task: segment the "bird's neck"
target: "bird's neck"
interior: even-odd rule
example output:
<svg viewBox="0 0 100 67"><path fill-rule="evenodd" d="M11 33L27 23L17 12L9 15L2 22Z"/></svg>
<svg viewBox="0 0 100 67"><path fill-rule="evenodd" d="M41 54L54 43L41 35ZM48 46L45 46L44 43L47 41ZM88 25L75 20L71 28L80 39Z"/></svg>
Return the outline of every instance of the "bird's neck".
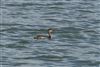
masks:
<svg viewBox="0 0 100 67"><path fill-rule="evenodd" d="M52 33L48 32L48 38L51 39L51 34Z"/></svg>

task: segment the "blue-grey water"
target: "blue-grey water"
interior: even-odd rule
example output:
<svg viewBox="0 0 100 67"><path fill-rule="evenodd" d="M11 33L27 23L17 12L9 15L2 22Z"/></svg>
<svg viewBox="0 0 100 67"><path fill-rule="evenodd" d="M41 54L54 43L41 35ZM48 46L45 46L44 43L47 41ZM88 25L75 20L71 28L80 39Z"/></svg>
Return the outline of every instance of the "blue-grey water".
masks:
<svg viewBox="0 0 100 67"><path fill-rule="evenodd" d="M0 30L0 67L100 67L100 0L0 0L0 25L1 23ZM46 39L38 40L33 39L34 36L41 33L43 34L47 34L47 29L50 28L54 29L54 31L52 34L52 39L50 40Z"/></svg>

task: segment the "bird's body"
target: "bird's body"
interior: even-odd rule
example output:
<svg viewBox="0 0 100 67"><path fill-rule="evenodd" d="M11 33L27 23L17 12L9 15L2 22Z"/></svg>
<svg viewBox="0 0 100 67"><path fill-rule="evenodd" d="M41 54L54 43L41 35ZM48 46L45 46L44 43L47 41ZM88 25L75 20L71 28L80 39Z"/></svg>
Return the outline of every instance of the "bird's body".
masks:
<svg viewBox="0 0 100 67"><path fill-rule="evenodd" d="M34 37L34 39L44 39L48 37L49 36L43 35L36 35L38 36Z"/></svg>
<svg viewBox="0 0 100 67"><path fill-rule="evenodd" d="M34 37L34 39L51 39L51 34L53 30L52 29L48 29L48 35L41 35L41 34Z"/></svg>

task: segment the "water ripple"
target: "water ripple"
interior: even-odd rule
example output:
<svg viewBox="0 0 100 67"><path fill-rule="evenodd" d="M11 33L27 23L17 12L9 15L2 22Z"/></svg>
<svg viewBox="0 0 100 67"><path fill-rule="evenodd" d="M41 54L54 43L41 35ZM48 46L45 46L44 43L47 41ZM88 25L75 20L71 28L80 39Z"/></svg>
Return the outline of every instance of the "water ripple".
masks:
<svg viewBox="0 0 100 67"><path fill-rule="evenodd" d="M0 65L3 67L50 67L67 67L65 66L72 67L99 67L100 65L100 8L99 0L76 0L78 1L70 0L44 0L19 0L6 0L8 1L2 0L0 8L2 10L0 15L2 15L2 23L0 23L1 27L0 32L0 54L1 52L0 59ZM38 34L42 33L47 35L48 34L47 30L49 29L47 28L51 28L55 31L52 34L52 39L50 40L46 39L44 40L35 40L32 38Z"/></svg>

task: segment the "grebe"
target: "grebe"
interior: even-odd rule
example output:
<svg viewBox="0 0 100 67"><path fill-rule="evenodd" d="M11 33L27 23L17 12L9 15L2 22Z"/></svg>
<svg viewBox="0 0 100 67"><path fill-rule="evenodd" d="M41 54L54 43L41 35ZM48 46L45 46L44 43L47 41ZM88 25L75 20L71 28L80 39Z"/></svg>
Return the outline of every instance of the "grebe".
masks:
<svg viewBox="0 0 100 67"><path fill-rule="evenodd" d="M51 39L51 34L53 31L50 27L48 30L48 35L38 35L35 37L33 38L36 39L45 39L46 38Z"/></svg>

